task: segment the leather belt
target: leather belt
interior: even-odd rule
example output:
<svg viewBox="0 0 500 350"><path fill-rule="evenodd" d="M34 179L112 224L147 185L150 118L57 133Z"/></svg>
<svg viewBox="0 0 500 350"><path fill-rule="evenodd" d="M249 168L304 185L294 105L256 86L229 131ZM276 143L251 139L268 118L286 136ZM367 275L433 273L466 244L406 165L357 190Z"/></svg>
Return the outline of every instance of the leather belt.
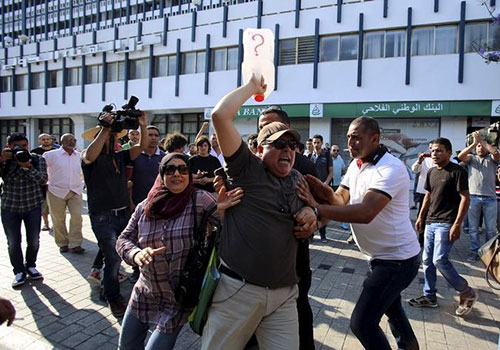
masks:
<svg viewBox="0 0 500 350"><path fill-rule="evenodd" d="M268 287L255 283L249 281L244 278L237 273L232 270L223 264L220 264L219 269L220 272L230 277L241 281L245 283L252 284L260 287L267 288L269 288Z"/></svg>

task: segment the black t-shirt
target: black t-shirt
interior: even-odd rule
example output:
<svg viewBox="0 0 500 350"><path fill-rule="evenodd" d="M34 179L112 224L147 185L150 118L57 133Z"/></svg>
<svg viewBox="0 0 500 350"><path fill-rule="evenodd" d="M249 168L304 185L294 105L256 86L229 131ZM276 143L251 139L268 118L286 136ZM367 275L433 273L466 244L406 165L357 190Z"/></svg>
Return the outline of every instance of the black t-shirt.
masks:
<svg viewBox="0 0 500 350"><path fill-rule="evenodd" d="M127 180L125 170L126 166L131 163L129 150L122 150L113 155L109 155L103 152L99 155L95 161L90 164L85 164L82 160L82 170L87 188L89 212L94 212L107 211L111 209L117 209L129 206L129 196L127 188ZM114 156L115 162L112 161Z"/></svg>
<svg viewBox="0 0 500 350"><path fill-rule="evenodd" d="M214 171L222 166L217 158L211 155L205 157L198 155L196 155L190 158L190 170L192 174L196 174L198 170L209 173L202 177L212 178L215 176ZM212 183L208 183L204 185L196 184L195 187L205 190L209 192L215 192L215 190Z"/></svg>
<svg viewBox="0 0 500 350"><path fill-rule="evenodd" d="M57 148L53 147L49 150L47 150L43 149L40 145L40 147L35 148L31 150L31 153L34 153L40 155L40 156L44 154L44 153L49 151L52 150L53 150Z"/></svg>
<svg viewBox="0 0 500 350"><path fill-rule="evenodd" d="M450 162L448 165L441 169L434 167L429 170L424 188L430 192L430 205L426 222L438 222L453 223L457 217L460 201L459 191L468 190L468 174L462 167L454 163Z"/></svg>
<svg viewBox="0 0 500 350"><path fill-rule="evenodd" d="M299 153L295 153L295 160L293 168L295 169L303 175L311 175L317 177L319 177L318 176L315 164L309 159L305 156Z"/></svg>

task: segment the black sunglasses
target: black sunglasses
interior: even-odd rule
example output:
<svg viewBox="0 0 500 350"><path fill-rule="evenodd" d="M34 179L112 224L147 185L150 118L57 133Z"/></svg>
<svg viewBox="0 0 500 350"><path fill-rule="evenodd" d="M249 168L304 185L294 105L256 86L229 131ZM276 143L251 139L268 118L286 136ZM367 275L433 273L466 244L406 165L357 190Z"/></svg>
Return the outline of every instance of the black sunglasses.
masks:
<svg viewBox="0 0 500 350"><path fill-rule="evenodd" d="M181 165L177 166L173 165L167 165L165 169L165 174L168 175L173 175L177 169L181 175L188 175L189 173L189 169L187 165Z"/></svg>
<svg viewBox="0 0 500 350"><path fill-rule="evenodd" d="M264 142L265 145L270 145L277 149L281 150L286 148L287 146L291 149L290 150L294 151L297 146L298 148L298 142L293 140L289 140L281 139L281 138L271 142Z"/></svg>

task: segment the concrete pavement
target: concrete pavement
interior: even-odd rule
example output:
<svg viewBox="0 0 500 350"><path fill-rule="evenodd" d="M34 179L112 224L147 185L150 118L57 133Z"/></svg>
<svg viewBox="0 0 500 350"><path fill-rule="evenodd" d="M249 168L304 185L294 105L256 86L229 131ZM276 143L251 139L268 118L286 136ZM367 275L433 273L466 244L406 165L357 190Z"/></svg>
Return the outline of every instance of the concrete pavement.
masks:
<svg viewBox="0 0 500 350"><path fill-rule="evenodd" d="M16 319L12 327L0 326L0 349L58 349L99 350L116 349L121 324L111 315L108 307L98 299L98 291L87 283L86 279L97 250L95 239L90 227L88 216L84 215L85 254L81 255L70 253L61 254L54 242L52 233L42 232L37 267L44 276L44 281L29 281L21 288L15 290L10 287L13 278L12 269L8 258L6 238L2 228L0 234L0 294L12 300L17 310ZM453 248L451 258L458 271L479 293L479 300L471 314L465 318L456 317L454 311L458 303L458 297L442 277L438 278L438 295L439 309L415 309L408 306L406 300L421 295L423 280L422 271L403 295L404 305L422 349L433 350L492 350L497 348L500 313L499 294L486 285L483 275L484 268L480 262L472 264L465 261L468 251L468 239L465 235ZM367 264L355 246L344 243L349 234L333 222L328 229L328 243L320 243L319 239L315 239L311 246L311 264L314 271L310 299L314 314L316 348L327 350L334 349L351 350L363 348L349 329L349 320L367 271ZM199 349L199 337L185 326L174 349ZM128 296L133 285L126 280L122 285L122 293ZM385 316L381 324L386 333L391 334ZM393 337L389 336L394 350L396 347ZM126 267L130 273L132 268Z"/></svg>

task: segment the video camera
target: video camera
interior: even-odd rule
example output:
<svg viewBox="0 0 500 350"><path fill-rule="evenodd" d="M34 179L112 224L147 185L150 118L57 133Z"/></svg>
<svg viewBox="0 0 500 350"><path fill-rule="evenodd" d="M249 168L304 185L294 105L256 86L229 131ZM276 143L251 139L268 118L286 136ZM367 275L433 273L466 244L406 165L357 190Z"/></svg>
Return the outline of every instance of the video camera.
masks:
<svg viewBox="0 0 500 350"><path fill-rule="evenodd" d="M498 147L500 139L499 137L500 135L500 122L496 122L487 127L483 128L477 131L481 134L481 135L485 141L496 147ZM473 133L471 133L466 135L466 145L468 146L474 143L474 138Z"/></svg>
<svg viewBox="0 0 500 350"><path fill-rule="evenodd" d="M131 96L131 97L127 104L123 105L121 110L113 111L115 104L110 104L103 107L102 111L99 115L98 120L99 125L110 128L112 132L119 132L125 129L137 129L139 126L138 118L141 116L141 110L135 108L135 107L139 100L136 96ZM108 123L101 118L105 113L109 113L113 114L113 123Z"/></svg>
<svg viewBox="0 0 500 350"><path fill-rule="evenodd" d="M31 160L33 158L32 157L29 151L24 148L20 146L16 145L11 150L11 151L13 155L13 159L14 159L19 162L26 162Z"/></svg>

